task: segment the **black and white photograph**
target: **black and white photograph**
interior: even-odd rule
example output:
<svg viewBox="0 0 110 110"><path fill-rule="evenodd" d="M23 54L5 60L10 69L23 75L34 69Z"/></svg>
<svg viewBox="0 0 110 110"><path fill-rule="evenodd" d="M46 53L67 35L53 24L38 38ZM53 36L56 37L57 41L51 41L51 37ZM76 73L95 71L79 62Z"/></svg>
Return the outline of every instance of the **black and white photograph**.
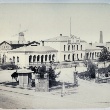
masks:
<svg viewBox="0 0 110 110"><path fill-rule="evenodd" d="M110 1L108 0L52 0L13 0L0 0L0 109L76 109L106 109L110 110Z"/></svg>

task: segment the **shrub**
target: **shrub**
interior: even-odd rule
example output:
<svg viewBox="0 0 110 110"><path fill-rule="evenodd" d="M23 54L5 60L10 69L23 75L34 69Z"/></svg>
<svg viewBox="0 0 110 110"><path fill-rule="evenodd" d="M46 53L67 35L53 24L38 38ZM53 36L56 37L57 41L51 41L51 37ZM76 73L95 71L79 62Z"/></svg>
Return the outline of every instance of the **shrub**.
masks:
<svg viewBox="0 0 110 110"><path fill-rule="evenodd" d="M11 64L5 64L0 66L2 68L0 69L7 70L13 70L18 68L17 65Z"/></svg>

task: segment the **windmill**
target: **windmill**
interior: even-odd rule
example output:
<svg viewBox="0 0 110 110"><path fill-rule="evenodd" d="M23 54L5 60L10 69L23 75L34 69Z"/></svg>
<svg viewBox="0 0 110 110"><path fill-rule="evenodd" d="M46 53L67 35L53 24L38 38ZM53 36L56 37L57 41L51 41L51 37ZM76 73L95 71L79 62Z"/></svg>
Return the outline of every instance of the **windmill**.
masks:
<svg viewBox="0 0 110 110"><path fill-rule="evenodd" d="M12 36L13 37L18 36L18 43L20 44L24 44L26 41L24 35L24 33L28 31L29 30L23 30L25 31L20 31L20 32Z"/></svg>

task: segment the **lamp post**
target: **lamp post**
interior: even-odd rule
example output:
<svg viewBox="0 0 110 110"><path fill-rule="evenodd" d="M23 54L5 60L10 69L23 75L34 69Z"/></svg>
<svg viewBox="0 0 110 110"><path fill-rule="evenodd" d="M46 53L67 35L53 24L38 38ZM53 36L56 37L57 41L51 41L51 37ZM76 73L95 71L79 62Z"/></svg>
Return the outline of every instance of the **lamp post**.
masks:
<svg viewBox="0 0 110 110"><path fill-rule="evenodd" d="M75 70L73 74L74 74L74 85L77 86L78 86L78 84L77 73L76 69L77 65L75 63Z"/></svg>

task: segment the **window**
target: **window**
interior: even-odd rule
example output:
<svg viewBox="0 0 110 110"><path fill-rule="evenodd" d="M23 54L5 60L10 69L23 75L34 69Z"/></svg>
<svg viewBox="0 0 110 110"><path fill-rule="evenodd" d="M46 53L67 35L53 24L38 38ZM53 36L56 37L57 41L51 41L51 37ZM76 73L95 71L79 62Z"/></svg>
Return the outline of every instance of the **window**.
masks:
<svg viewBox="0 0 110 110"><path fill-rule="evenodd" d="M90 59L91 57L91 52L90 54Z"/></svg>
<svg viewBox="0 0 110 110"><path fill-rule="evenodd" d="M64 62L66 59L66 55L64 55Z"/></svg>
<svg viewBox="0 0 110 110"><path fill-rule="evenodd" d="M37 61L36 60L36 55L34 55L33 58L33 62Z"/></svg>
<svg viewBox="0 0 110 110"><path fill-rule="evenodd" d="M45 61L47 61L47 55L45 55Z"/></svg>
<svg viewBox="0 0 110 110"><path fill-rule="evenodd" d="M96 56L96 51L95 53L95 58Z"/></svg>
<svg viewBox="0 0 110 110"><path fill-rule="evenodd" d="M64 44L64 52L66 47Z"/></svg>
<svg viewBox="0 0 110 110"><path fill-rule="evenodd" d="M75 49L75 44L74 46L74 51Z"/></svg>
<svg viewBox="0 0 110 110"><path fill-rule="evenodd" d="M54 61L55 55L53 53L52 57L52 61Z"/></svg>
<svg viewBox="0 0 110 110"><path fill-rule="evenodd" d="M77 58L79 61L78 55L77 53Z"/></svg>
<svg viewBox="0 0 110 110"><path fill-rule="evenodd" d="M82 57L82 52L81 54L81 59Z"/></svg>
<svg viewBox="0 0 110 110"><path fill-rule="evenodd" d="M81 51L82 49L82 44L81 46Z"/></svg>
<svg viewBox="0 0 110 110"><path fill-rule="evenodd" d="M17 62L19 62L19 57L17 55Z"/></svg>
<svg viewBox="0 0 110 110"><path fill-rule="evenodd" d="M49 55L49 61L51 61L51 55Z"/></svg>
<svg viewBox="0 0 110 110"><path fill-rule="evenodd" d="M72 44L72 46L72 51L74 48Z"/></svg>
<svg viewBox="0 0 110 110"><path fill-rule="evenodd" d="M70 60L70 53L68 56L68 60Z"/></svg>
<svg viewBox="0 0 110 110"><path fill-rule="evenodd" d="M68 45L68 51L70 51L70 45Z"/></svg>
<svg viewBox="0 0 110 110"><path fill-rule="evenodd" d="M78 44L77 46L77 51L78 49Z"/></svg>
<svg viewBox="0 0 110 110"><path fill-rule="evenodd" d="M37 62L40 61L40 56L38 54L37 58Z"/></svg>
<svg viewBox="0 0 110 110"><path fill-rule="evenodd" d="M15 57L13 55L13 61L15 64Z"/></svg>
<svg viewBox="0 0 110 110"><path fill-rule="evenodd" d="M29 63L31 63L32 57L32 55L30 55L29 58Z"/></svg>

